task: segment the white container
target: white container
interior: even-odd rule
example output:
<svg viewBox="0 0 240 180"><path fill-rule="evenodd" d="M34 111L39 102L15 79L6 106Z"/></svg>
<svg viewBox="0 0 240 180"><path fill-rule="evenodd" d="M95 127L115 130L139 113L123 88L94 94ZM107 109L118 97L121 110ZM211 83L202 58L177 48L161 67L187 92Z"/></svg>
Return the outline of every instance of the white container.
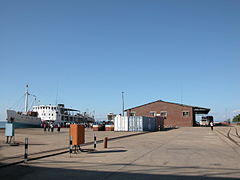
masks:
<svg viewBox="0 0 240 180"><path fill-rule="evenodd" d="M129 131L155 131L156 129L156 119L153 117L136 116L130 116L129 119Z"/></svg>
<svg viewBox="0 0 240 180"><path fill-rule="evenodd" d="M127 116L123 116L117 115L114 119L114 131L128 131L128 118Z"/></svg>
<svg viewBox="0 0 240 180"><path fill-rule="evenodd" d="M143 131L143 121L142 116L130 116L129 119L129 131L137 132L138 131Z"/></svg>

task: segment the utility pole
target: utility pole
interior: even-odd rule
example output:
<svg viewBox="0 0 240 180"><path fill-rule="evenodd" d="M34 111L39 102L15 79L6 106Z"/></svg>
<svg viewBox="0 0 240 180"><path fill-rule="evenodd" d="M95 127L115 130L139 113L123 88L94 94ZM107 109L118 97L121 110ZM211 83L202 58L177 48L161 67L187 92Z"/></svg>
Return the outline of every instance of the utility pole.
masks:
<svg viewBox="0 0 240 180"><path fill-rule="evenodd" d="M124 116L124 92L122 92L122 116Z"/></svg>

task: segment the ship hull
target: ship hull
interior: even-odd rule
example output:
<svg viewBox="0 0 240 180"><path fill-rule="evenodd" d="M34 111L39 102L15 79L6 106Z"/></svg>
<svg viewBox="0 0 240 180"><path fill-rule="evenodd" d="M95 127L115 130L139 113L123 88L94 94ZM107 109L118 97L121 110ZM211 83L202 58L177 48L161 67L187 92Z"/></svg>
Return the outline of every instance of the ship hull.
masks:
<svg viewBox="0 0 240 180"><path fill-rule="evenodd" d="M41 127L41 119L37 117L31 116L25 114L19 113L15 111L11 110L7 110L7 120L8 122L12 122L14 123L14 127L17 128L28 128L37 127Z"/></svg>

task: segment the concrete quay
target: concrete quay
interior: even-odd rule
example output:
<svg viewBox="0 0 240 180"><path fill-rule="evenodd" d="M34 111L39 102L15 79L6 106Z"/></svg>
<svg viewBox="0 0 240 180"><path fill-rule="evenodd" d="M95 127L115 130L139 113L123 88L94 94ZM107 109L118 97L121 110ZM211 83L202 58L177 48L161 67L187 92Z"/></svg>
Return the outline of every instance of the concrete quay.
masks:
<svg viewBox="0 0 240 180"><path fill-rule="evenodd" d="M31 157L36 157L47 154L52 153L62 152L64 150L68 150L69 144L69 128L62 128L59 134L56 130L53 132L45 132L40 128L28 128L24 129L15 129L15 133L14 142L19 144L19 146L11 146L8 144L6 144L6 139L4 136L4 129L0 129L0 162L5 163L12 163L16 161L23 160L24 150L24 145L25 137L28 137L29 141L29 146L28 150ZM111 138L121 137L138 134L141 134L141 132L124 132L102 131L93 131L89 128L85 128L85 143L93 142L95 134L97 141L102 140L106 137ZM104 146L100 144L96 146Z"/></svg>
<svg viewBox="0 0 240 180"><path fill-rule="evenodd" d="M228 134L240 145L240 140L234 132L235 128L240 131L239 127L215 127L213 132L209 127L197 127L195 128L182 128L170 130L143 134L115 140L109 142L109 147L105 150L102 145L97 147L97 151L87 151L93 147L89 146L84 147L85 151L78 154L74 154L70 157L68 153L41 159L30 161L26 164L20 164L8 167L0 168L0 179L41 179L45 178L58 179L76 178L81 179L158 179L212 179L216 180L229 179L240 179L240 147L227 138L227 134L230 128L233 130ZM105 132L99 132L104 134ZM57 135L51 135L57 137Z"/></svg>

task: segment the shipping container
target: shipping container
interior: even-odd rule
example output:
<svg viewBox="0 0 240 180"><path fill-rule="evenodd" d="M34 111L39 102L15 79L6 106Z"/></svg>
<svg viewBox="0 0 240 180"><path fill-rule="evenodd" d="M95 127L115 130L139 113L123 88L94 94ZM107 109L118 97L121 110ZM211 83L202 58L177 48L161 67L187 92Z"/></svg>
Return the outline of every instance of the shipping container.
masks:
<svg viewBox="0 0 240 180"><path fill-rule="evenodd" d="M129 131L155 131L156 129L156 119L153 117L136 116L129 116Z"/></svg>
<svg viewBox="0 0 240 180"><path fill-rule="evenodd" d="M117 115L114 119L114 131L128 131L128 118L127 116L123 116Z"/></svg>
<svg viewBox="0 0 240 180"><path fill-rule="evenodd" d="M142 125L143 125L142 121L142 117L140 116L129 116L129 131L143 131L143 129Z"/></svg>

